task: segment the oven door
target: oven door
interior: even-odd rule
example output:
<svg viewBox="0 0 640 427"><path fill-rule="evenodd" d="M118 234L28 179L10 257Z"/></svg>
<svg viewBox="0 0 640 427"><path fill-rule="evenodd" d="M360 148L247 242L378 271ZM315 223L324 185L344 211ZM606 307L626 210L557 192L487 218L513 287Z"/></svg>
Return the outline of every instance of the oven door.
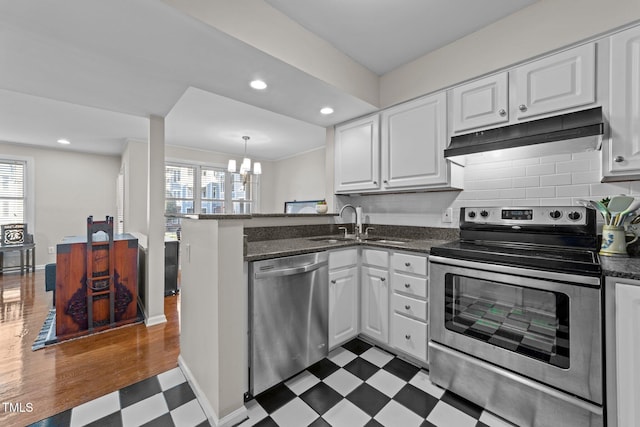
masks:
<svg viewBox="0 0 640 427"><path fill-rule="evenodd" d="M598 404L602 404L602 354L600 278L541 271L433 256L430 260L430 312L431 340L542 383L581 397Z"/></svg>

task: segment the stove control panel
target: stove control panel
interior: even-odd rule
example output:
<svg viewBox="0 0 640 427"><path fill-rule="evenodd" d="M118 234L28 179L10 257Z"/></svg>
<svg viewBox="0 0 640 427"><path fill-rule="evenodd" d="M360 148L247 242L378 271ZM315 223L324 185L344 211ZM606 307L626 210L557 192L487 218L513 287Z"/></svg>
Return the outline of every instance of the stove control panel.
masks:
<svg viewBox="0 0 640 427"><path fill-rule="evenodd" d="M550 206L548 207L467 207L461 208L461 223L466 222L482 224L493 224L516 225L520 224L541 225L585 225L587 218L586 212L587 208L582 206Z"/></svg>

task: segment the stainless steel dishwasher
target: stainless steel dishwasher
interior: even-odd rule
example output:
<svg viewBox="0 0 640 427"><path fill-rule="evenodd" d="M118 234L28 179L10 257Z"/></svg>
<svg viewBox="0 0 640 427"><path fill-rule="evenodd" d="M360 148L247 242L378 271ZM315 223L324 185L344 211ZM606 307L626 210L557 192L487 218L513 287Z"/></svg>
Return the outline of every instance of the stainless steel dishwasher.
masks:
<svg viewBox="0 0 640 427"><path fill-rule="evenodd" d="M308 254L253 262L249 264L249 310L250 344L249 358L250 366L250 393L254 396L286 379L325 357L328 353L328 256L326 252Z"/></svg>

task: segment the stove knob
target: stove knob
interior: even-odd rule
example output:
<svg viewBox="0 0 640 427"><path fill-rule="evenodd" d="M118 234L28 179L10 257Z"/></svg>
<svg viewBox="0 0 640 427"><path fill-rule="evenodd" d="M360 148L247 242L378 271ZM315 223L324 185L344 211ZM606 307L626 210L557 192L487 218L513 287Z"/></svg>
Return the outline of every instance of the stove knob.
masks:
<svg viewBox="0 0 640 427"><path fill-rule="evenodd" d="M549 216L553 219L558 219L562 216L562 212L561 212L558 210L554 210L549 213Z"/></svg>
<svg viewBox="0 0 640 427"><path fill-rule="evenodd" d="M487 210L482 210L480 213L481 216L485 218L489 215L489 212L485 211Z"/></svg>
<svg viewBox="0 0 640 427"><path fill-rule="evenodd" d="M474 211L470 211L468 214L469 219L470 218L474 218L476 217L476 213Z"/></svg>
<svg viewBox="0 0 640 427"><path fill-rule="evenodd" d="M581 217L581 216L580 212L574 211L568 214L569 219L573 220L574 221L578 221Z"/></svg>

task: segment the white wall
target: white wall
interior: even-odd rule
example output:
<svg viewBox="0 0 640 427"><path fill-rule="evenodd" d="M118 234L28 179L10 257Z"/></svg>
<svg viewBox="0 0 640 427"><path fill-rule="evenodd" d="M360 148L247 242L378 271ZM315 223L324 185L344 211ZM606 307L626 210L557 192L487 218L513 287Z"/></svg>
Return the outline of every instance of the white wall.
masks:
<svg viewBox="0 0 640 427"><path fill-rule="evenodd" d="M130 233L141 233L146 235L147 231L147 172L148 168L147 163L147 142L128 141L122 156L121 166L124 173L124 231Z"/></svg>
<svg viewBox="0 0 640 427"><path fill-rule="evenodd" d="M603 1L599 0L541 0L532 5L489 26L392 71L380 77L380 104L382 108L468 80L586 39L640 19L640 0Z"/></svg>
<svg viewBox="0 0 640 427"><path fill-rule="evenodd" d="M261 184L261 211L267 213L283 213L285 201L322 199L326 199L325 184L325 176L326 172L325 163L325 148L317 149L278 161L272 162L265 174Z"/></svg>
<svg viewBox="0 0 640 427"><path fill-rule="evenodd" d="M577 205L579 199L599 200L605 197L620 194L640 196L640 181L627 181L611 183L600 183L601 152L581 152L570 154L562 154L514 160L476 160L466 165L464 173L464 184L465 190L421 193L348 197L339 196L340 204L349 203L363 206L366 222L385 224L447 227L458 227L460 207L475 206L524 206ZM449 207L453 207L453 222L449 224L441 221L443 211Z"/></svg>
<svg viewBox="0 0 640 427"><path fill-rule="evenodd" d="M32 146L0 142L0 154L34 158L35 224L28 224L29 233L35 232L34 238L36 245L36 264L40 265L55 262L55 254L48 254L48 247L55 247L65 236L86 235L86 218L91 215L102 221L106 215L116 216L116 187L117 177L120 167L120 157L80 153L62 149L58 150L38 148Z"/></svg>

